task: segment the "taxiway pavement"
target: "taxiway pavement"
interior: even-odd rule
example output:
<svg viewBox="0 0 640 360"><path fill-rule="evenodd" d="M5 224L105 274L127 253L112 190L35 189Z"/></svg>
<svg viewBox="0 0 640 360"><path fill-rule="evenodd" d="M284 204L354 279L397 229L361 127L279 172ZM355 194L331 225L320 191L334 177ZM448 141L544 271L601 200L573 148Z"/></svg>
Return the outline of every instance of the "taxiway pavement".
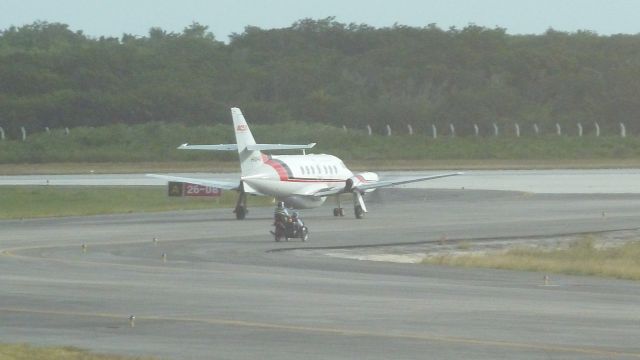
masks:
<svg viewBox="0 0 640 360"><path fill-rule="evenodd" d="M472 241L482 239L538 236L640 228L640 195L620 194L547 195L516 192L461 190L389 189L368 201L369 212L364 220L355 220L349 210L344 218L331 217L332 204L302 213L311 231L310 242L274 243L269 233L273 209L251 207L247 220L237 222L229 209L155 214L134 214L0 222L0 341L55 345L71 345L102 352L155 356L170 359L414 359L418 358L517 359L589 359L640 358L640 285L636 282L552 274L550 286L545 286L540 273L468 269L338 259L321 254L334 248L440 241ZM135 326L130 325L128 315L136 315Z"/></svg>

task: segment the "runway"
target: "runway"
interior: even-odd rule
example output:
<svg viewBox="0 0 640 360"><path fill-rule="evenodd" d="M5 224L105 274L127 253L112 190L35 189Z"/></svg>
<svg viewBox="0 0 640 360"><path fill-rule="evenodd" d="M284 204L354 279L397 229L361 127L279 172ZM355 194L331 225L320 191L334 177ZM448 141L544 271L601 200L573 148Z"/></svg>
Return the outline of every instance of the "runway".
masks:
<svg viewBox="0 0 640 360"><path fill-rule="evenodd" d="M22 342L51 345L72 345L100 352L155 356L168 359L352 359L468 358L473 359L585 359L640 358L640 287L636 282L558 275L553 275L551 286L543 286L542 274L347 260L326 256L323 252L346 247L382 246L440 241L445 235L448 241L518 237L530 237L582 232L640 228L640 195L538 195L516 192L459 190L389 189L369 201L370 213L361 222L350 217L336 218L330 215L332 204L303 213L312 233L309 242L274 243L269 234L272 209L251 208L247 221L236 221L229 210L194 211L175 213L139 214L0 222L0 338L4 342ZM131 327L127 316L136 315L135 326Z"/></svg>
<svg viewBox="0 0 640 360"><path fill-rule="evenodd" d="M451 189L460 189L514 191L522 191L534 193L556 193L560 194L575 193L640 193L640 169L609 169L581 170L574 169L570 170L477 170L465 172L464 176L451 177L424 182L405 185L404 188ZM105 186L166 186L166 181L145 176L145 174L78 174L74 175L34 175L0 176L0 185L28 185ZM383 171L378 173L382 179L393 179L425 176L451 171ZM232 173L178 173L173 175L178 176L229 181L238 181L240 175Z"/></svg>

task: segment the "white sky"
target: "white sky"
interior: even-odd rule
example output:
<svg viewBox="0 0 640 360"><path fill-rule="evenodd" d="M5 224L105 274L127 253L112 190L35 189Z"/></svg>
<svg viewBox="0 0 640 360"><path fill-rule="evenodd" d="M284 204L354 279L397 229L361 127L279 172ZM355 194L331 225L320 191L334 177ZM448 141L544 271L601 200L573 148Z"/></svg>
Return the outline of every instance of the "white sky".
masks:
<svg viewBox="0 0 640 360"><path fill-rule="evenodd" d="M5 29L12 25L21 26L38 20L67 23L72 30L81 30L89 36L120 36L124 33L147 35L150 27L157 26L169 31L179 32L194 21L208 26L218 40L226 41L229 34L242 31L248 25L269 28L287 27L297 20L308 17L317 19L335 15L337 21L345 23L364 23L378 27L390 26L395 23L413 26L425 26L433 22L445 29L451 26L463 27L470 23L488 27L502 27L512 34L539 34L551 27L561 31L591 30L604 35L621 33L632 34L640 33L640 1L632 0L397 0L390 1L372 0L208 0L182 0L178 1L158 0L0 0L0 29Z"/></svg>

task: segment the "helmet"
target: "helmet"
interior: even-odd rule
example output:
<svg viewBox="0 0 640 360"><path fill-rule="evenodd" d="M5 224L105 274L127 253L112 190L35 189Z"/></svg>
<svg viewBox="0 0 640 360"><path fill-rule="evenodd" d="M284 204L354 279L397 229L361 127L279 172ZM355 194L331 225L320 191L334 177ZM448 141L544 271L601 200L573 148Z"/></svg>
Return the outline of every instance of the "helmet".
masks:
<svg viewBox="0 0 640 360"><path fill-rule="evenodd" d="M283 201L279 201L277 204L277 206L279 209L283 209L284 207L284 203Z"/></svg>

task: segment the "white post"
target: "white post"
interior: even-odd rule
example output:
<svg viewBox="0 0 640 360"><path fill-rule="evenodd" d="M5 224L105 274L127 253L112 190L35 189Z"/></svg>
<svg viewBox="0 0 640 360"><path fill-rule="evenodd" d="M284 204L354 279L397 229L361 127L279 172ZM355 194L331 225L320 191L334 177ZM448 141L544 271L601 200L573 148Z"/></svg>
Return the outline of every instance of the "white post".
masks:
<svg viewBox="0 0 640 360"><path fill-rule="evenodd" d="M620 136L623 138L627 137L626 136L626 128L624 124L622 123L620 123Z"/></svg>
<svg viewBox="0 0 640 360"><path fill-rule="evenodd" d="M45 127L45 131L48 135L50 132L50 128L49 127Z"/></svg>
<svg viewBox="0 0 640 360"><path fill-rule="evenodd" d="M561 136L562 135L561 128L560 124L558 123L556 123L556 132L558 136Z"/></svg>
<svg viewBox="0 0 640 360"><path fill-rule="evenodd" d="M520 137L520 128L518 123L515 123L515 125L516 137Z"/></svg>
<svg viewBox="0 0 640 360"><path fill-rule="evenodd" d="M453 123L450 123L450 127L449 125L450 131L450 135L451 137L455 137L455 128Z"/></svg>
<svg viewBox="0 0 640 360"><path fill-rule="evenodd" d="M64 132L65 130L65 135L69 135L69 131L70 132L68 127L65 127Z"/></svg>
<svg viewBox="0 0 640 360"><path fill-rule="evenodd" d="M538 125L535 122L533 125L534 132L536 136L538 136L540 132Z"/></svg>
<svg viewBox="0 0 640 360"><path fill-rule="evenodd" d="M386 126L386 130L387 136L391 136L392 134L390 125L387 124Z"/></svg>
<svg viewBox="0 0 640 360"><path fill-rule="evenodd" d="M407 124L408 131L409 135L413 135L413 129L411 125L412 124Z"/></svg>
<svg viewBox="0 0 640 360"><path fill-rule="evenodd" d="M599 137L600 135L600 128L598 123L596 122L593 124L595 125L596 137Z"/></svg>
<svg viewBox="0 0 640 360"><path fill-rule="evenodd" d="M21 127L22 141L26 141L27 134L26 131L25 127Z"/></svg>
<svg viewBox="0 0 640 360"><path fill-rule="evenodd" d="M347 133L347 129L346 125L344 125L342 126L343 132ZM65 128L67 135L68 133L68 128Z"/></svg>
<svg viewBox="0 0 640 360"><path fill-rule="evenodd" d="M583 136L583 128L581 124L582 123L577 123L578 131L578 136L581 137Z"/></svg>
<svg viewBox="0 0 640 360"><path fill-rule="evenodd" d="M432 135L433 139L436 139L437 137L437 129L435 125L436 124L432 124Z"/></svg>
<svg viewBox="0 0 640 360"><path fill-rule="evenodd" d="M494 136L496 136L496 138L499 134L499 128L497 124L495 123L493 123L494 132Z"/></svg>
<svg viewBox="0 0 640 360"><path fill-rule="evenodd" d="M368 123L367 127L368 135L371 136L372 134L372 129L370 125Z"/></svg>
<svg viewBox="0 0 640 360"><path fill-rule="evenodd" d="M478 125L474 123L474 132L476 137L480 136L479 135L479 129Z"/></svg>
<svg viewBox="0 0 640 360"><path fill-rule="evenodd" d="M5 135L4 131L2 127L0 127L0 140L5 140Z"/></svg>

